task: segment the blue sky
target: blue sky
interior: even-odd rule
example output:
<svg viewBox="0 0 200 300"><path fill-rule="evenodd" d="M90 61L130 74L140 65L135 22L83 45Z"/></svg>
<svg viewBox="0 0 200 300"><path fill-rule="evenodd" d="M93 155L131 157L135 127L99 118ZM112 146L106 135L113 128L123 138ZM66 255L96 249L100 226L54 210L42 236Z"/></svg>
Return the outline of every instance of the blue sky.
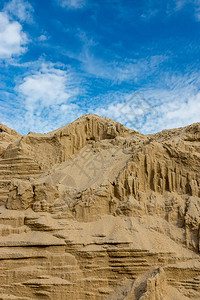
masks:
<svg viewBox="0 0 200 300"><path fill-rule="evenodd" d="M200 58L200 0L168 0L164 1L154 0L141 1L131 0L26 0L0 1L0 122L5 124L21 133L26 135L29 131L42 132L48 132L66 124L87 113L93 113L111 118L143 133L153 133L165 129L183 126L200 121L200 70L199 66Z"/></svg>

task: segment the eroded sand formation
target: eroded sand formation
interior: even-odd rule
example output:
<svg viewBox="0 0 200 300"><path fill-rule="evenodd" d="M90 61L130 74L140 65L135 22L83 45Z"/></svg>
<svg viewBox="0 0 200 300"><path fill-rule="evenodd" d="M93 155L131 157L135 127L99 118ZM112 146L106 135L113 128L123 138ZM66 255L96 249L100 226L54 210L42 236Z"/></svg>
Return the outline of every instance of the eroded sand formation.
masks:
<svg viewBox="0 0 200 300"><path fill-rule="evenodd" d="M200 299L200 262L199 258L200 238L200 122L184 128L163 131L153 135L143 135L109 119L87 114L70 124L47 134L30 133L26 136L22 136L0 123L0 299L26 300L30 299L111 300L171 300Z"/></svg>

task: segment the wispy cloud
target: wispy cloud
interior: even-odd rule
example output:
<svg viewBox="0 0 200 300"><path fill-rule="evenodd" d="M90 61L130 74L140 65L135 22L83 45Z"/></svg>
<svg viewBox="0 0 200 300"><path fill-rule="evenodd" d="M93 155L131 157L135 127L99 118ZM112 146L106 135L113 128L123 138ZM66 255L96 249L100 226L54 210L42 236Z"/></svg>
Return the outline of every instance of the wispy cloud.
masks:
<svg viewBox="0 0 200 300"><path fill-rule="evenodd" d="M16 18L21 22L33 23L33 19L32 15L34 11L33 7L32 6L28 1L20 0L12 0L5 5L3 11L12 16Z"/></svg>
<svg viewBox="0 0 200 300"><path fill-rule="evenodd" d="M86 0L57 0L58 4L63 7L71 9L78 9L83 8L86 4Z"/></svg>
<svg viewBox="0 0 200 300"><path fill-rule="evenodd" d="M162 55L154 55L146 56L145 58L139 57L131 59L117 57L116 60L108 60L105 54L100 56L95 55L96 50L99 46L98 41L97 43L93 37L88 37L86 33L79 30L77 36L82 44L81 52L77 54L73 53L67 53L68 56L77 60L81 63L81 68L87 76L108 80L115 84L119 84L123 82L129 82L127 81L137 82L142 79L146 78L156 72L161 65L168 59L168 56L164 54ZM104 47L103 52L108 52ZM114 51L113 54L114 57Z"/></svg>
<svg viewBox="0 0 200 300"><path fill-rule="evenodd" d="M22 27L20 23L16 21L11 21L9 20L9 16L5 13L4 12L0 12L0 58L10 58L15 55L19 55L25 52L26 51L26 47L25 46L28 42L28 40L27 35L23 32Z"/></svg>
<svg viewBox="0 0 200 300"><path fill-rule="evenodd" d="M45 34L43 34L38 37L38 41L43 42L48 40L50 38Z"/></svg>
<svg viewBox="0 0 200 300"><path fill-rule="evenodd" d="M167 76L162 78L162 87L141 89L140 92L147 101L143 103L136 97L134 97L134 92L122 93L119 92L105 95L99 98L100 106L93 111L102 116L106 116L111 118L143 133L152 133L160 131L163 129L168 129L187 125L199 121L200 101L200 93L199 89L200 85L199 76L198 72L193 74L187 74L184 76ZM163 86L165 82L166 87Z"/></svg>
<svg viewBox="0 0 200 300"><path fill-rule="evenodd" d="M50 5L44 10L40 1L16 0L8 0L0 14L0 60L1 75L0 90L0 120L10 126L23 133L27 133L29 130L43 132L49 131L65 124L86 113L95 113L112 118L130 127L134 127L134 121L138 130L144 133L153 132L163 129L185 125L199 120L200 86L200 71L195 72L199 57L198 24L194 24L193 20L200 21L200 0L169 0L165 1L151 0L134 3L130 1L112 0L93 1L87 0L52 0L57 6ZM142 108L136 98L129 100L137 90L147 99ZM34 7L37 12L37 24L30 26L24 23L33 22L34 11L30 3L34 3ZM27 36L32 37L32 44L26 56L20 56L27 50L29 41ZM88 18L87 23L82 15L88 7ZM191 73L186 71L190 64ZM52 18L49 23L44 20ZM129 117L136 118L133 122ZM53 25L59 23L59 27ZM70 63L71 67L65 66Z"/></svg>
<svg viewBox="0 0 200 300"><path fill-rule="evenodd" d="M71 121L75 118L80 115L81 111L80 107L73 102L78 94L80 94L80 89L78 88L78 84L70 71L64 70L49 62L43 62L40 69L24 77L21 83L17 84L15 88L16 96L22 107L22 102L24 111L20 118L24 118L23 127L20 131L26 132L30 129L36 131L45 132L53 129L57 126L61 126L62 122L65 124ZM20 125L19 118L18 120Z"/></svg>
<svg viewBox="0 0 200 300"><path fill-rule="evenodd" d="M199 72L187 72L185 75L168 73L164 73L160 75L160 81L153 87L149 86L138 89L142 97L136 97L137 91L120 91L122 90L105 92L95 98L91 99L80 89L81 84L77 79L77 73L74 77L70 70L63 69L61 65L57 65L49 62L35 62L35 71L33 71L34 63L26 65L32 68L31 73L24 76L23 80L17 84L15 89L16 95L6 95L13 99L12 110L6 105L5 110L10 111L9 117L7 117L6 124L23 133L27 133L28 131L47 132L64 125L72 121L78 117L86 113L93 113L111 118L143 133L152 133L167 129L188 125L199 121L200 101L200 76ZM91 102L88 106L80 104L80 94L85 94L86 101ZM4 110L1 110L0 115L2 123L5 119ZM13 114L15 121L13 124Z"/></svg>
<svg viewBox="0 0 200 300"><path fill-rule="evenodd" d="M164 2L160 1L149 0L147 1L146 2L146 6L143 7L143 11L141 15L141 19L145 20L143 21L148 21L155 17L159 16L160 12L161 13L167 17L171 17L173 15L177 13L179 13L183 10L187 9L187 12L191 14L197 22L200 21L200 0L169 0Z"/></svg>
<svg viewBox="0 0 200 300"><path fill-rule="evenodd" d="M200 20L200 0L174 0L174 3L173 12L177 12L182 10L183 9L187 8L192 12L195 19L198 23Z"/></svg>
<svg viewBox="0 0 200 300"><path fill-rule="evenodd" d="M82 67L85 72L98 78L108 79L115 83L120 83L130 81L137 82L142 79L146 78L151 75L157 70L159 65L167 59L167 57L163 55L157 56L151 56L144 59L141 58L136 60L132 59L127 59L123 61L116 61L108 62L100 58L97 58L91 54L85 53L82 59Z"/></svg>
<svg viewBox="0 0 200 300"><path fill-rule="evenodd" d="M195 3L195 16L197 21L200 22L200 0L196 0Z"/></svg>

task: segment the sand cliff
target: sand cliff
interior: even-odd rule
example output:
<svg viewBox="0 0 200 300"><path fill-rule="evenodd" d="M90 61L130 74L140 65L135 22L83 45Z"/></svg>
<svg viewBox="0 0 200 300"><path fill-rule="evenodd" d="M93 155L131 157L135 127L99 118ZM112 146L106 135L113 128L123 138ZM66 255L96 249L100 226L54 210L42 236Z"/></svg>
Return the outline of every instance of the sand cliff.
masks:
<svg viewBox="0 0 200 300"><path fill-rule="evenodd" d="M200 240L200 122L186 127L163 131L153 135L143 135L112 120L94 115L86 115L67 125L47 134L30 133L24 137L0 123L0 299L49 299L94 300L108 299L145 300L200 299L200 262L199 258Z"/></svg>

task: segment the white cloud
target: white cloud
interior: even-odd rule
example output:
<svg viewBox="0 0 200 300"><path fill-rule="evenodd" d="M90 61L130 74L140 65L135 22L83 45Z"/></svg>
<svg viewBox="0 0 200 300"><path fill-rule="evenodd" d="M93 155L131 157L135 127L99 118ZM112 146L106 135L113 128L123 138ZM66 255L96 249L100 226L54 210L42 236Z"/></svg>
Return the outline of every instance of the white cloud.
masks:
<svg viewBox="0 0 200 300"><path fill-rule="evenodd" d="M200 20L200 0L176 0L175 3L175 9L173 10L178 11L179 11L184 8L188 5L192 6L195 19L199 22Z"/></svg>
<svg viewBox="0 0 200 300"><path fill-rule="evenodd" d="M92 47L99 45L93 38L87 36L86 32L79 31L77 35L83 44L80 54L67 53L69 57L76 59L81 63L81 68L87 75L103 79L108 79L114 83L118 83L130 81L137 82L141 79L146 78L156 72L161 64L169 58L165 55L156 55L148 56L144 58L130 59L121 59L116 60L108 61L99 57L97 57L93 54Z"/></svg>
<svg viewBox="0 0 200 300"><path fill-rule="evenodd" d="M157 112L155 108L151 104L149 100L144 97L142 93L135 92L129 93L123 93L117 92L119 93L111 93L101 98L103 104L106 100L109 104L107 106L105 105L95 109L94 113L99 115L108 117L126 125L128 127L141 131L143 125L147 120L148 118L153 119L157 116Z"/></svg>
<svg viewBox="0 0 200 300"><path fill-rule="evenodd" d="M183 97L182 92L173 94L168 92L162 89L156 96L156 92L154 97L158 97L164 100L159 104L156 108L158 112L158 117L153 119L152 120L148 119L141 129L145 133L152 132L156 132L161 130L185 126L196 122L200 122L200 118L199 114L200 108L200 93L192 94L188 97ZM165 100L169 97L169 94L171 94L171 98L170 101ZM167 97L161 96L165 94ZM185 90L186 94L188 92Z"/></svg>
<svg viewBox="0 0 200 300"><path fill-rule="evenodd" d="M26 134L30 131L38 132L42 133L46 133L56 129L69 123L72 122L79 117L84 114L78 105L72 103L70 104L56 105L45 108L41 108L32 112L29 110L24 111L24 115L21 113L19 117L15 119L14 127L18 132ZM13 119L12 122L13 124Z"/></svg>
<svg viewBox="0 0 200 300"><path fill-rule="evenodd" d="M196 0L195 3L195 16L197 21L200 22L200 0Z"/></svg>
<svg viewBox="0 0 200 300"><path fill-rule="evenodd" d="M83 8L85 5L86 4L86 0L58 0L58 4L63 7L66 7L72 9L76 9Z"/></svg>
<svg viewBox="0 0 200 300"><path fill-rule="evenodd" d="M66 104L61 106L55 105L55 107L38 110L33 113L27 110L24 110L20 107L15 109L12 107L13 113L11 110L8 115L0 110L0 118L2 123L22 134L26 134L30 131L36 132L45 133L49 132L67 124L73 121L84 114L80 107L75 104Z"/></svg>
<svg viewBox="0 0 200 300"><path fill-rule="evenodd" d="M81 84L77 79L77 75L73 75L72 71L66 71L59 65L40 61L36 63L35 71L25 77L21 83L16 86L16 91L17 95L15 100L14 95L8 96L13 100L9 115L5 115L5 110L0 111L0 117L2 121L20 132L25 133L29 131L44 132L50 131L71 122L85 113L95 113L101 116L105 116L124 124L128 127L135 129L143 133L154 133L166 129L189 125L189 124L200 121L200 93L198 88L200 81L199 73L187 73L183 76L166 73L161 75L157 87L141 89L139 94L144 95L144 99L139 96L131 98L136 93L132 92L115 92L111 91L92 99L87 98L87 106L81 105L81 102L75 102L84 91L81 88ZM9 111L9 107L5 107L6 111ZM33 66L30 65L29 67L33 70Z"/></svg>
<svg viewBox="0 0 200 300"><path fill-rule="evenodd" d="M38 39L38 40L42 42L43 41L49 40L47 39L49 38L45 35L43 34L39 36Z"/></svg>
<svg viewBox="0 0 200 300"><path fill-rule="evenodd" d="M122 82L131 80L135 82L154 73L158 68L159 65L165 61L167 57L163 55L154 56L148 57L145 59L130 60L126 60L123 62L119 62L115 61L111 62L107 62L101 59L95 57L90 53L88 49L84 49L79 59L82 63L82 67L85 72L98 78L108 79L116 83L120 83Z"/></svg>
<svg viewBox="0 0 200 300"><path fill-rule="evenodd" d="M19 22L14 22L10 21L8 16L6 13L0 12L0 58L10 58L15 55L19 55L25 52L26 50L25 44L26 45L28 41L26 34L22 31L22 27Z"/></svg>
<svg viewBox="0 0 200 300"><path fill-rule="evenodd" d="M173 8L169 9L168 14L169 12L169 15L173 14L175 12L180 11L188 6L191 9L196 21L199 22L200 20L200 0L173 0Z"/></svg>
<svg viewBox="0 0 200 300"><path fill-rule="evenodd" d="M199 81L194 79L199 77L198 73L192 76L187 75L184 77L171 76L171 78L163 78L162 81L165 81L166 87L162 88L144 89L140 91L144 97L144 101L141 101L136 97L129 101L134 93L115 93L106 95L100 98L102 102L108 104L95 109L94 112L102 116L106 116L124 124L129 127L138 130L143 133L154 133L166 129L174 128L188 125L196 122L200 122L200 93L198 90Z"/></svg>
<svg viewBox="0 0 200 300"><path fill-rule="evenodd" d="M185 7L185 5L187 5L190 1L191 0L187 1L189 0L175 0L173 4L173 10L174 12L179 11Z"/></svg>
<svg viewBox="0 0 200 300"><path fill-rule="evenodd" d="M64 125L72 121L81 115L82 111L78 105L74 103L76 97L80 92L76 79L70 71L63 70L54 64L45 62L43 62L39 70L34 71L33 74L27 75L20 84L17 85L15 89L17 94L17 99L21 101L20 105L21 109L20 116L16 118L15 128L19 127L21 132L27 133L28 131L45 132L51 131L57 127ZM38 64L36 61L36 65L38 68Z"/></svg>
<svg viewBox="0 0 200 300"><path fill-rule="evenodd" d="M33 7L31 5L28 1L20 0L12 0L5 5L4 10L7 13L12 16L17 18L22 22L27 21L25 22L32 23L33 21L32 14L34 11Z"/></svg>
<svg viewBox="0 0 200 300"><path fill-rule="evenodd" d="M71 81L70 74L63 70L55 68L51 64L49 65L44 63L39 71L32 75L25 77L23 81L17 88L18 92L25 98L25 103L27 108L36 107L34 106L46 107L63 103L66 101L76 93L77 95L77 89L72 85Z"/></svg>
<svg viewBox="0 0 200 300"><path fill-rule="evenodd" d="M194 18L197 22L200 21L200 0L178 0L160 1L151 0L147 1L148 4L146 10L144 7L144 11L141 15L141 19L145 21L148 21L157 16L161 11L165 13L167 17L170 17L176 13L179 12L184 9L186 10L187 8L187 12L193 14Z"/></svg>

